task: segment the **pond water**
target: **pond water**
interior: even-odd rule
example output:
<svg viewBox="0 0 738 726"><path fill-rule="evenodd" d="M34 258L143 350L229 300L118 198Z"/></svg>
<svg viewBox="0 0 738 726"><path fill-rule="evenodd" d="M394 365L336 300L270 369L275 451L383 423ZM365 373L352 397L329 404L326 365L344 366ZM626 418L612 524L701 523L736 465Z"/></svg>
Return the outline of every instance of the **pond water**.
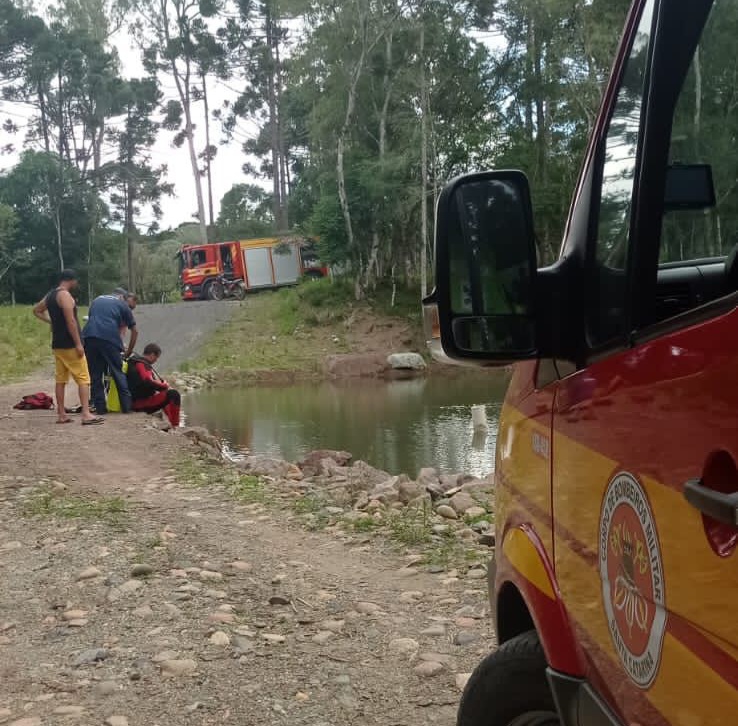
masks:
<svg viewBox="0 0 738 726"><path fill-rule="evenodd" d="M433 466L441 473L461 472L483 477L492 471L498 418L508 378L502 371L450 378L437 377L387 382L363 379L336 382L302 383L286 386L256 386L204 390L187 395L183 405L188 425L203 425L223 440L235 454L264 453L296 461L310 451L321 448L345 450L379 468L394 474L406 473L414 477L422 466ZM485 404L489 426L486 435L475 434L471 422L471 405Z"/></svg>

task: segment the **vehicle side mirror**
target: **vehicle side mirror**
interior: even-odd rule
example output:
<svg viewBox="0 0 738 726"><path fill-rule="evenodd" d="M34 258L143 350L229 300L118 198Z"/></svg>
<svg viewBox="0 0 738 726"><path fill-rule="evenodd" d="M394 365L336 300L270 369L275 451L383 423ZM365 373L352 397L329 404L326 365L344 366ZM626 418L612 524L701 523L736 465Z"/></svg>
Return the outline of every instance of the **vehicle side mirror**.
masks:
<svg viewBox="0 0 738 726"><path fill-rule="evenodd" d="M424 301L427 308L437 305L440 340L445 355L450 359L502 364L537 357L535 294L537 264L529 186L524 174L517 171L497 171L462 176L449 183L439 197L436 213L436 291ZM434 317L426 310L426 320Z"/></svg>

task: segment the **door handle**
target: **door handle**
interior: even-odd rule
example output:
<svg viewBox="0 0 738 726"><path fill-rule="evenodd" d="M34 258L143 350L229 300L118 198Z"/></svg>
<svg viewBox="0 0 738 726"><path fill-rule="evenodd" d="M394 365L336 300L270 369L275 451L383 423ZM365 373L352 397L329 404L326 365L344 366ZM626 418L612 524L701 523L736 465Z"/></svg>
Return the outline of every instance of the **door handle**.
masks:
<svg viewBox="0 0 738 726"><path fill-rule="evenodd" d="M708 488L703 485L701 479L693 479L686 482L684 486L684 496L691 505L713 519L738 528L738 493L726 494Z"/></svg>

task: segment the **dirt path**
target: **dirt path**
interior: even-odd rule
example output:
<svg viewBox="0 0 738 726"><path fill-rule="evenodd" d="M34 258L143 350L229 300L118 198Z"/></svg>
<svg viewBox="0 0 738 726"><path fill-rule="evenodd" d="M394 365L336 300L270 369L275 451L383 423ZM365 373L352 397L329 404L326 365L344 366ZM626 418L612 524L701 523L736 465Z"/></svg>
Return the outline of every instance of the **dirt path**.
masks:
<svg viewBox="0 0 738 726"><path fill-rule="evenodd" d="M12 412L10 405L31 388L28 384L0 389L0 659L0 723L28 726L71 723L142 726L200 724L290 724L330 726L346 723L389 726L454 723L459 674L468 673L493 643L491 624L485 616L485 581L475 576L422 571L405 556L361 537L302 530L291 511L277 502L238 503L213 487L191 488L178 480L172 465L192 450L185 437L148 429L145 415L110 416L104 426L56 425L51 412Z"/></svg>

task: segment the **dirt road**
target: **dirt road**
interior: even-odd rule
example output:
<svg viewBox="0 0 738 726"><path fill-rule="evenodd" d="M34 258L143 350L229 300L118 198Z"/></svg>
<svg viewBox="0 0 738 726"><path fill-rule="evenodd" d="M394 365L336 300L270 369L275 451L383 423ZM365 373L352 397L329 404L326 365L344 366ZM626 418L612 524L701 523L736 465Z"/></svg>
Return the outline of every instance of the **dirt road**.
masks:
<svg viewBox="0 0 738 726"><path fill-rule="evenodd" d="M486 613L483 571L431 573L397 552L361 536L305 531L278 498L239 504L205 480L195 489L175 472L175 464L192 453L186 437L148 428L146 415L110 416L104 426L56 425L52 412L14 412L9 406L27 391L44 389L38 381L0 389L0 665L0 723L25 726L72 723L117 726L183 726L193 724L261 724L414 726L453 723L461 679L489 649L494 637ZM139 316L141 327L154 321L145 308Z"/></svg>

